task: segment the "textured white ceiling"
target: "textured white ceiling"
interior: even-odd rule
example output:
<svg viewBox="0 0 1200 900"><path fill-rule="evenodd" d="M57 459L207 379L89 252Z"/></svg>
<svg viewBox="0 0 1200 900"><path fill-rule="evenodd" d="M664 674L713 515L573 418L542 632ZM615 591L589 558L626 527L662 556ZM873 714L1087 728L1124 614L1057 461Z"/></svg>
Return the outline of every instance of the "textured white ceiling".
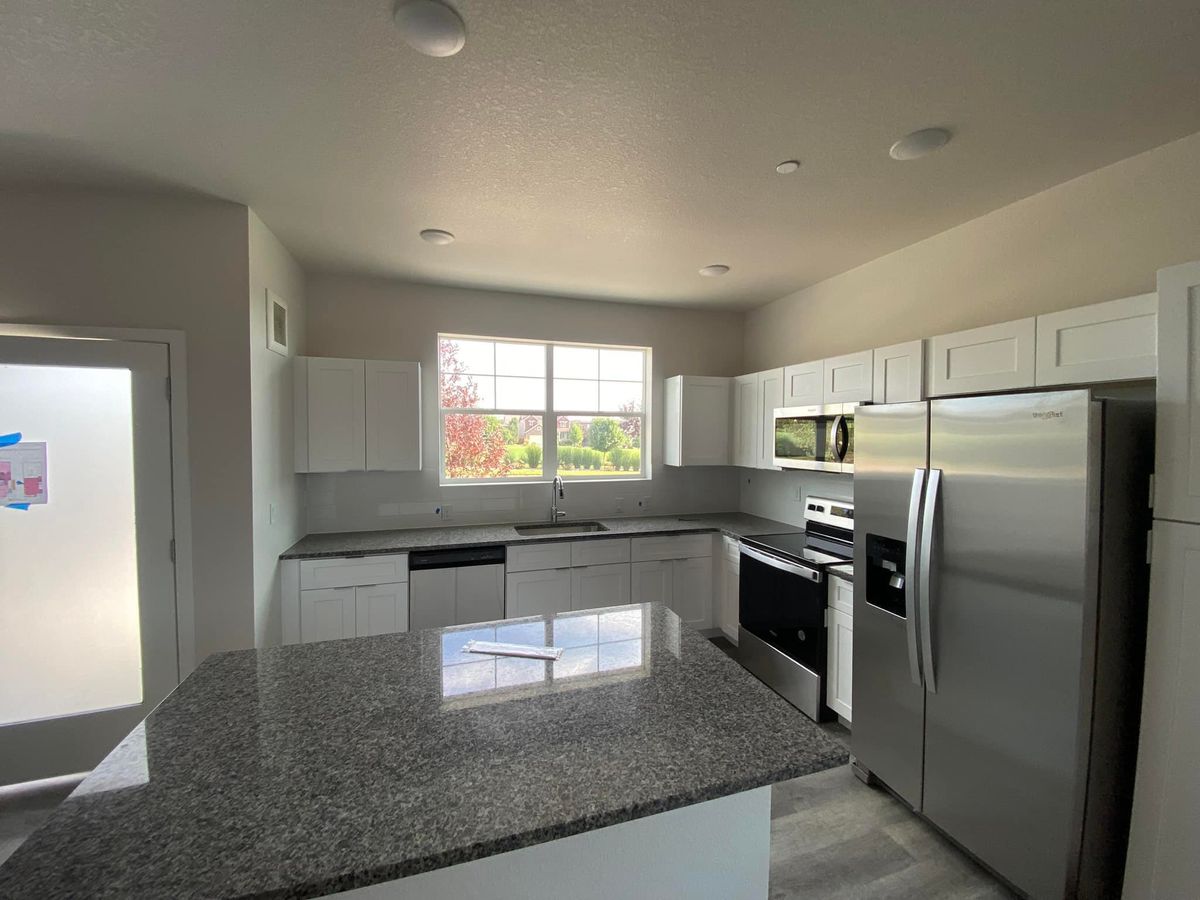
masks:
<svg viewBox="0 0 1200 900"><path fill-rule="evenodd" d="M62 181L191 189L250 204L309 269L349 269L413 279L636 301L749 308L1101 166L1200 129L1200 9L1194 0L1103 2L1096 0L900 0L805 2L798 0L456 0L470 35L463 53L445 60L419 56L400 41L383 0L0 0L0 181ZM944 151L920 161L897 164L886 153L894 138L926 125L948 125L957 137ZM459 240L448 248L424 244L416 234L426 226L452 230ZM733 266L723 278L699 278L696 269L712 262ZM777 176L774 164L793 156L804 161L798 174Z"/></svg>

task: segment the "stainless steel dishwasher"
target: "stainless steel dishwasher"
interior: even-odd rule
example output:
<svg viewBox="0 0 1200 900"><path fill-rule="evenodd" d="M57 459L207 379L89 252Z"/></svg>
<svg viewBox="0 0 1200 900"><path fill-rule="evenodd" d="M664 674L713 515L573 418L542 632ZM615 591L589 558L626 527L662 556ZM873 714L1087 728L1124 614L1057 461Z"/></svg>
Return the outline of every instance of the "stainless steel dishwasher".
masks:
<svg viewBox="0 0 1200 900"><path fill-rule="evenodd" d="M504 615L504 592L505 550L504 546L491 546L409 552L410 592L410 626L411 630L502 619Z"/></svg>

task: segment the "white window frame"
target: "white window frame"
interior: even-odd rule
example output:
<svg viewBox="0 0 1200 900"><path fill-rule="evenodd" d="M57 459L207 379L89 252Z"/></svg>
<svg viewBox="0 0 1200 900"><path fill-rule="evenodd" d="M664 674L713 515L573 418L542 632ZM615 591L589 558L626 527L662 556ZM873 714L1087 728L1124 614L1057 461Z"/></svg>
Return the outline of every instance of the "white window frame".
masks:
<svg viewBox="0 0 1200 900"><path fill-rule="evenodd" d="M540 409L445 408L441 406L441 390L442 376L439 351L436 382L438 417L438 473L440 487L454 486L549 483L558 472L557 420L559 416L596 418L600 417L627 418L633 416L641 418L640 471L608 475L573 476L565 473L564 480L572 483L587 482L647 481L651 479L651 396L652 348L643 346L471 335L458 333L437 333L438 347L443 339L532 344L543 347L546 359L544 408ZM542 420L543 438L542 474L537 476L475 478L447 478L445 471L445 416L453 414L492 415L499 417L541 416ZM554 363L554 347L639 351L643 354L642 391L642 409L638 412L616 411L581 411L557 410L553 408ZM554 441L548 441L549 433L554 435Z"/></svg>

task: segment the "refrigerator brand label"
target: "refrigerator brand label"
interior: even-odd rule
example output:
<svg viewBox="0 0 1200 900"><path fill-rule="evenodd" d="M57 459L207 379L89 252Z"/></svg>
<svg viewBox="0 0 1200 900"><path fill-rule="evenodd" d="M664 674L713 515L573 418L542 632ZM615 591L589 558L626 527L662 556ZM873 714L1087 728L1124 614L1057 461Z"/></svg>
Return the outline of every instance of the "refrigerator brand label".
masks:
<svg viewBox="0 0 1200 900"><path fill-rule="evenodd" d="M1064 418L1064 411L1051 411L1036 411L1032 413L1033 418L1042 420L1053 419L1059 419Z"/></svg>

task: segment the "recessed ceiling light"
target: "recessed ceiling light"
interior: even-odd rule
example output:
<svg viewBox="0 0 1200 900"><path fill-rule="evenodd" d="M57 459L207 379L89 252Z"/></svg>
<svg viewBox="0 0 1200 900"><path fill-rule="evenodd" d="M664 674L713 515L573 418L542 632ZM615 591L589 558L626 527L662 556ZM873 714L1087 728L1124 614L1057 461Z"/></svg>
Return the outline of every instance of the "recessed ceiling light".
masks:
<svg viewBox="0 0 1200 900"><path fill-rule="evenodd" d="M699 275L706 277L715 277L723 275L730 271L730 266L722 264L711 264L703 267L699 269Z"/></svg>
<svg viewBox="0 0 1200 900"><path fill-rule="evenodd" d="M780 174L790 174L795 172L799 169L801 164L798 160L787 160L778 164L775 168L776 172Z"/></svg>
<svg viewBox="0 0 1200 900"><path fill-rule="evenodd" d="M438 245L444 245L452 243L455 239L455 235L451 232L439 229L425 229L420 232L420 237L427 242Z"/></svg>
<svg viewBox="0 0 1200 900"><path fill-rule="evenodd" d="M951 132L945 128L933 127L912 132L894 143L889 150L890 156L894 159L904 161L922 157L944 146L951 138Z"/></svg>
<svg viewBox="0 0 1200 900"><path fill-rule="evenodd" d="M465 44L466 32L464 22L454 9L435 0L404 0L394 9L394 22L406 43L419 52L432 57L449 57L459 52Z"/></svg>

